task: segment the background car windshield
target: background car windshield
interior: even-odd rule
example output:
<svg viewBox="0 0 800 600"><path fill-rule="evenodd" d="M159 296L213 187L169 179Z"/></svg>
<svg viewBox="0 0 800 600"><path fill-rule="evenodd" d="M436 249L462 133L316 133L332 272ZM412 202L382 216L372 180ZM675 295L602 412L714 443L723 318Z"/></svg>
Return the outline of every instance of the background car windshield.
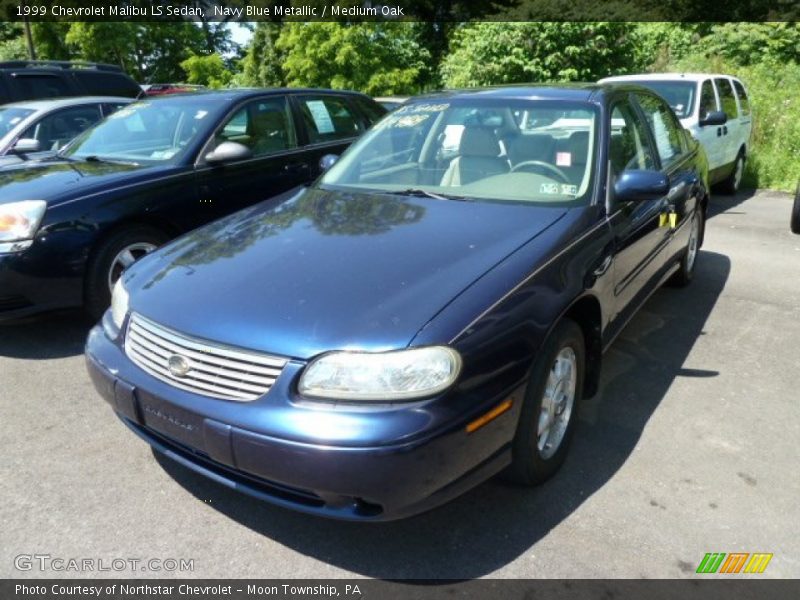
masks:
<svg viewBox="0 0 800 600"><path fill-rule="evenodd" d="M462 100L423 101L403 106L380 121L335 164L321 180L322 186L337 186L375 191L425 193L474 199L524 202L577 204L587 200L591 184L595 150L596 111L591 105L559 102Z"/></svg>
<svg viewBox="0 0 800 600"><path fill-rule="evenodd" d="M190 99L145 100L124 107L111 115L97 126L89 130L65 149L65 155L74 158L83 158L94 156L104 159L140 162L164 162L177 160L189 144L209 129L208 122L213 120L219 109L219 103L208 98L199 97Z"/></svg>
<svg viewBox="0 0 800 600"><path fill-rule="evenodd" d="M678 118L682 119L692 115L695 100L696 86L695 82L677 81L636 81L635 83L641 85L650 89L666 100L675 113Z"/></svg>
<svg viewBox="0 0 800 600"><path fill-rule="evenodd" d="M30 109L17 108L11 107L7 107L5 108L0 108L0 137L4 136L14 129L24 119L33 113L34 111Z"/></svg>

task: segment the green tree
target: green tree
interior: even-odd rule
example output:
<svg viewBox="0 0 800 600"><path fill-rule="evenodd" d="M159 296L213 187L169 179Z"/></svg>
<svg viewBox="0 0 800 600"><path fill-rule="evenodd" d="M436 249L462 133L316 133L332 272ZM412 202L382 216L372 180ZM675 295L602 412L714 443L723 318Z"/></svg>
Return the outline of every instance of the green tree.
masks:
<svg viewBox="0 0 800 600"><path fill-rule="evenodd" d="M428 71L429 53L418 41L416 24L405 23L367 22L347 25L329 22L301 23L292 22L284 24L275 46L285 56L283 67L286 83L291 86L310 86L360 90L371 95L413 93L420 89Z"/></svg>
<svg viewBox="0 0 800 600"><path fill-rule="evenodd" d="M227 86L231 81L233 75L226 65L222 57L219 54L215 53L210 55L194 55L181 62L181 68L185 71L186 75L185 79L188 83L204 85L213 88L219 88Z"/></svg>
<svg viewBox="0 0 800 600"><path fill-rule="evenodd" d="M469 87L494 84L549 81L593 81L604 76L629 72L636 67L633 38L634 26L630 23L586 22L479 22L464 25L456 29L451 40L450 51L442 62L441 71L444 84L449 87Z"/></svg>
<svg viewBox="0 0 800 600"><path fill-rule="evenodd" d="M732 63L744 66L768 62L783 64L787 62L800 62L800 23L767 23L729 23L714 25L709 34L700 41L699 49L709 57L717 57Z"/></svg>
<svg viewBox="0 0 800 600"><path fill-rule="evenodd" d="M241 74L237 82L243 85L261 87L282 87L285 83L282 64L284 59L283 52L277 49L276 44L282 28L281 23L265 22L257 22L252 38L245 55L240 64Z"/></svg>

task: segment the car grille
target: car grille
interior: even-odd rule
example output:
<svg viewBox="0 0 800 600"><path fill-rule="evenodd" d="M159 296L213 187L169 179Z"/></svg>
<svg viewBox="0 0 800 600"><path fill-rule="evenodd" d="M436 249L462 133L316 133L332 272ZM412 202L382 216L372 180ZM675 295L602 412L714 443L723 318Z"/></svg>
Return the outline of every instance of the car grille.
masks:
<svg viewBox="0 0 800 600"><path fill-rule="evenodd" d="M125 341L125 353L137 365L155 377L176 387L202 395L221 399L241 401L252 401L267 393L281 372L286 363L286 359L215 344L176 332L135 313L130 318ZM180 376L173 373L170 368L170 358L182 357L189 370Z"/></svg>

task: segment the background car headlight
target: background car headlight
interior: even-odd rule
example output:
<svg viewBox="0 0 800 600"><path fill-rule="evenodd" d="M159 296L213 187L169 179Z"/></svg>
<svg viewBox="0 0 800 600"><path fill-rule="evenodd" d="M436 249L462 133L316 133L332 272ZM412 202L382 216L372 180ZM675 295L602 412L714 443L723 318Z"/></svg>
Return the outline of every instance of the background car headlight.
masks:
<svg viewBox="0 0 800 600"><path fill-rule="evenodd" d="M0 242L12 242L32 239L41 222L46 210L47 205L45 201L39 200L30 200L0 204Z"/></svg>
<svg viewBox="0 0 800 600"><path fill-rule="evenodd" d="M122 277L116 281L112 294L111 309L112 321L119 331L121 328L128 311L129 305L129 295L122 282Z"/></svg>
<svg viewBox="0 0 800 600"><path fill-rule="evenodd" d="M333 399L387 401L419 398L432 395L445 389L454 383L461 369L461 357L456 351L447 347L433 346L379 353L351 352L333 352L314 359L306 368L301 377L299 384L300 393L307 396Z"/></svg>

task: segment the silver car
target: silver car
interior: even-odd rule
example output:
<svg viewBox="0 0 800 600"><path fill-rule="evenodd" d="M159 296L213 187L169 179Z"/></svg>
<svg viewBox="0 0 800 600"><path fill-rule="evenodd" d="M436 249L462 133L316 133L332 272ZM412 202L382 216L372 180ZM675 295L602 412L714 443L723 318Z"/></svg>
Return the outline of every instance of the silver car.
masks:
<svg viewBox="0 0 800 600"><path fill-rule="evenodd" d="M0 166L11 164L30 158L37 158L59 150L80 133L123 106L133 101L132 98L93 96L91 97L76 97L48 100L35 100L12 103L0 106Z"/></svg>

